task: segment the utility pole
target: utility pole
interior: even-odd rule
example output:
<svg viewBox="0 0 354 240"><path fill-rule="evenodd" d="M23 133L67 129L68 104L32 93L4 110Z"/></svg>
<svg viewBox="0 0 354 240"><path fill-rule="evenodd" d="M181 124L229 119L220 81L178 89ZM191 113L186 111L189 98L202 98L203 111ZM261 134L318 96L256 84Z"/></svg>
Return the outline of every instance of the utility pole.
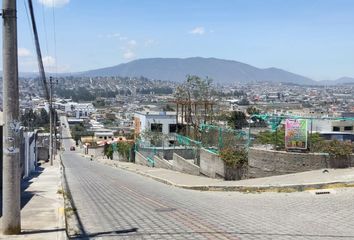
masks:
<svg viewBox="0 0 354 240"><path fill-rule="evenodd" d="M3 0L2 10L3 26L3 104L4 126L3 131L4 135L3 142L3 193L2 228L3 234L8 235L19 234L21 230L20 201L21 200L20 183L20 171L19 136L19 99L18 76L17 28L16 9L16 0Z"/></svg>
<svg viewBox="0 0 354 240"><path fill-rule="evenodd" d="M50 164L52 167L53 163L53 119L52 102L52 77L50 77L49 82L49 113L50 121L49 125L50 131L50 141L49 146L50 160Z"/></svg>
<svg viewBox="0 0 354 240"><path fill-rule="evenodd" d="M54 83L53 79L54 78L50 76L49 81L49 99L50 125L50 165L53 165L53 162L54 154L56 154L57 142L55 126L56 128L56 119L54 114L53 101L53 86L54 84L58 84L58 80L57 79ZM55 134L54 141L53 140L53 133ZM55 148L55 152L54 150Z"/></svg>

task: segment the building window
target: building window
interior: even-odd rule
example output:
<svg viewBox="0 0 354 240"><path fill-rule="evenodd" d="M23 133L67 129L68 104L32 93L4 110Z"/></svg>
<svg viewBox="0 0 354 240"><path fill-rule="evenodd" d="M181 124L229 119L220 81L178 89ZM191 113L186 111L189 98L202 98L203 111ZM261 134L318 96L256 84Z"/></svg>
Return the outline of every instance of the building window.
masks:
<svg viewBox="0 0 354 240"><path fill-rule="evenodd" d="M333 131L336 132L340 132L340 127L335 127L337 126L333 127Z"/></svg>
<svg viewBox="0 0 354 240"><path fill-rule="evenodd" d="M345 126L344 129L344 131L352 131L353 130L353 126Z"/></svg>
<svg viewBox="0 0 354 240"><path fill-rule="evenodd" d="M151 131L154 132L162 132L162 130L163 124L156 123L152 123L151 126Z"/></svg>
<svg viewBox="0 0 354 240"><path fill-rule="evenodd" d="M177 125L175 124L169 124L169 133L176 133L177 131Z"/></svg>

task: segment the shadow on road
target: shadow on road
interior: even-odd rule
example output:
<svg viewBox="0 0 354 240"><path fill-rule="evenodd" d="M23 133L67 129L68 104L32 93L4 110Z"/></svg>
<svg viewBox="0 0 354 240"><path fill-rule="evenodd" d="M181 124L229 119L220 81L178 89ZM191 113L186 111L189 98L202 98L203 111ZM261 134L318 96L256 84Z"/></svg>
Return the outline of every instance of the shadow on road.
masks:
<svg viewBox="0 0 354 240"><path fill-rule="evenodd" d="M134 233L138 231L138 228L133 228L129 229L113 231L109 231L93 233L88 234L84 235L79 235L72 238L69 239L89 239L97 237L104 235L105 236L118 236L122 234Z"/></svg>
<svg viewBox="0 0 354 240"><path fill-rule="evenodd" d="M59 232L67 230L64 228L57 228L59 229L55 229L39 230L24 230L21 232L21 236L22 235L37 234L44 233Z"/></svg>

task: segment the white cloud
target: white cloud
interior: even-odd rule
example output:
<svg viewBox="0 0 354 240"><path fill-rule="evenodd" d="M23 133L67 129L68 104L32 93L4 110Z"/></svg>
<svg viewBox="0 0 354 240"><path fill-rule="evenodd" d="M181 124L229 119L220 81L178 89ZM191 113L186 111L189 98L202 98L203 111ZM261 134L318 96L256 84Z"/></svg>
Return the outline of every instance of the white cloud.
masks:
<svg viewBox="0 0 354 240"><path fill-rule="evenodd" d="M43 62L43 65L48 68L49 67L55 67L56 63L56 61L54 57L50 56L46 56L42 58Z"/></svg>
<svg viewBox="0 0 354 240"><path fill-rule="evenodd" d="M123 53L123 58L129 60L133 59L137 56L136 55L133 51L134 50L128 49Z"/></svg>
<svg viewBox="0 0 354 240"><path fill-rule="evenodd" d="M136 46L137 45L137 41L135 40L129 40L127 43L128 47L132 47L131 48Z"/></svg>
<svg viewBox="0 0 354 240"><path fill-rule="evenodd" d="M147 47L150 47L158 44L159 43L155 40L153 39L150 39L146 40L144 44L146 48Z"/></svg>
<svg viewBox="0 0 354 240"><path fill-rule="evenodd" d="M104 35L100 34L99 36L100 38L104 37L109 38L120 38L121 36L121 34L119 33L111 33L109 34Z"/></svg>
<svg viewBox="0 0 354 240"><path fill-rule="evenodd" d="M39 0L37 1L47 7L62 7L70 2L70 0Z"/></svg>
<svg viewBox="0 0 354 240"><path fill-rule="evenodd" d="M201 35L205 34L205 28L203 27L196 27L189 32L191 34L197 35Z"/></svg>
<svg viewBox="0 0 354 240"><path fill-rule="evenodd" d="M121 36L119 38L120 41L124 41L128 39L127 37Z"/></svg>
<svg viewBox="0 0 354 240"><path fill-rule="evenodd" d="M54 57L50 56L46 56L42 58L46 73L52 73L59 72L57 73L64 72L69 72L71 69L69 65L58 65L56 60ZM19 71L22 72L38 72L38 65L37 58L35 58L32 54L32 56L24 58L20 58L19 61Z"/></svg>
<svg viewBox="0 0 354 240"><path fill-rule="evenodd" d="M28 49L24 48L18 48L18 56L21 57L28 57L32 55L32 54Z"/></svg>
<svg viewBox="0 0 354 240"><path fill-rule="evenodd" d="M136 51L135 51L138 45L138 42L136 40L132 39L126 41L124 46L121 48L123 51L123 58L129 60L136 58Z"/></svg>

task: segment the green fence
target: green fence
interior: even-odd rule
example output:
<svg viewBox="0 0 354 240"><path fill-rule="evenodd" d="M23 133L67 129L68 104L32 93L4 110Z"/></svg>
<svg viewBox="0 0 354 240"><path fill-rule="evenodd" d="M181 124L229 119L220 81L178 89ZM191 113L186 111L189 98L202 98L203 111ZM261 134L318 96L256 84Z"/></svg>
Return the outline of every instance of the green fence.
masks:
<svg viewBox="0 0 354 240"><path fill-rule="evenodd" d="M154 161L155 156L157 153L157 148L153 146L148 145L142 141L141 140L137 140L135 144L134 149L135 153L138 152L142 154L147 160L148 161L148 165L152 167L155 167L155 159Z"/></svg>
<svg viewBox="0 0 354 240"><path fill-rule="evenodd" d="M242 130L238 130L212 125L202 124L200 127L200 134L201 142L203 147L212 151L217 152L225 148L231 148L236 146L247 147L250 142L250 138L249 133Z"/></svg>

